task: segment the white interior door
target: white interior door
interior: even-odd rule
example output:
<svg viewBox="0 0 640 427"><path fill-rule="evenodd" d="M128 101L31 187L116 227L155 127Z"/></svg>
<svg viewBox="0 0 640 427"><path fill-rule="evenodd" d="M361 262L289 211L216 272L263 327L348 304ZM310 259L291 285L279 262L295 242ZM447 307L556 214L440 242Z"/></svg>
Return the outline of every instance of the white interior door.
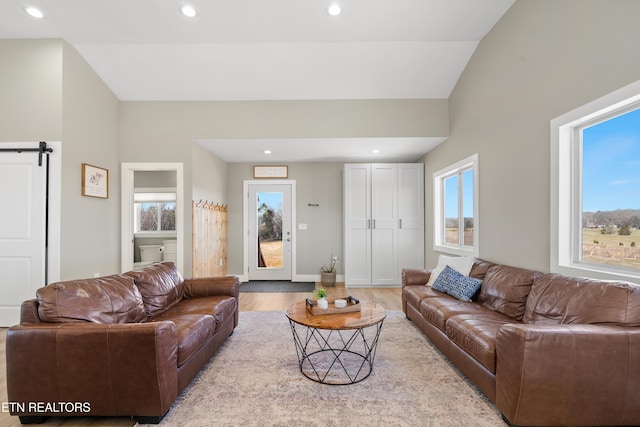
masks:
<svg viewBox="0 0 640 427"><path fill-rule="evenodd" d="M424 268L424 176L422 163L415 164L398 164L398 219L399 223L398 264L399 270L406 268Z"/></svg>
<svg viewBox="0 0 640 427"><path fill-rule="evenodd" d="M371 284L375 286L394 286L399 283L398 254L397 250L398 230L397 207L397 166L393 164L373 164L371 171L371 216L372 220L371 233Z"/></svg>
<svg viewBox="0 0 640 427"><path fill-rule="evenodd" d="M249 184L248 189L248 231L248 280L292 280L292 189L290 184L266 184Z"/></svg>
<svg viewBox="0 0 640 427"><path fill-rule="evenodd" d="M344 195L344 219L345 247L344 251L345 269L345 282L347 286L363 286L371 284L371 202L370 194L371 190L371 164L354 164L345 166L344 173L345 186Z"/></svg>
<svg viewBox="0 0 640 427"><path fill-rule="evenodd" d="M33 153L3 153L0 157L0 269L3 277L0 289L0 326L4 327L18 324L21 302L35 297L36 290L45 285L45 236L46 156L43 156L43 165L38 167L38 155Z"/></svg>

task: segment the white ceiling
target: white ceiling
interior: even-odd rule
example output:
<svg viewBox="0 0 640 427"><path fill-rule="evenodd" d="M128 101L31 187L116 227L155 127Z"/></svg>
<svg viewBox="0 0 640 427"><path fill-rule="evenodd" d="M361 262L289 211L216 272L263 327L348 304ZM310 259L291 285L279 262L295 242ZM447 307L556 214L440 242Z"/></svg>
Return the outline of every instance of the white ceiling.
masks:
<svg viewBox="0 0 640 427"><path fill-rule="evenodd" d="M120 100L251 100L448 98L478 43L516 0L341 0L342 14L333 18L326 13L329 0L3 0L0 4L0 38L62 38L74 46ZM240 161L248 150L237 150L238 140L218 144L219 157ZM400 143L413 148L417 142L413 139L377 140L393 153ZM187 1L200 13L194 18L182 17L178 8ZM41 21L24 13L25 6L38 6L46 16ZM334 140L333 144L350 156L347 146L359 141ZM435 142L425 138L419 151L426 152ZM259 144L260 140L245 140L245 144ZM206 144L212 150L217 149L210 139ZM309 148L300 153L309 157Z"/></svg>
<svg viewBox="0 0 640 427"><path fill-rule="evenodd" d="M293 139L260 139L240 140L234 139L198 140L200 144L226 162L281 162L285 163L294 162L368 162L376 163L385 162L414 162L431 149L445 140L445 138L333 138L320 140L311 138ZM265 154L264 150L269 150L272 154ZM251 160L246 160L249 155Z"/></svg>

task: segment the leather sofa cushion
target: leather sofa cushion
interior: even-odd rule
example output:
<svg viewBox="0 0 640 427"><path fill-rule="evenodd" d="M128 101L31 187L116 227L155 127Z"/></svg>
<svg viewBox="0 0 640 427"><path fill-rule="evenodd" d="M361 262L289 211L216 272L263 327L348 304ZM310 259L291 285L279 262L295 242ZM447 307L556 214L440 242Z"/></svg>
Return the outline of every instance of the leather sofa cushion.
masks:
<svg viewBox="0 0 640 427"><path fill-rule="evenodd" d="M152 319L152 321L171 320L176 326L178 344L178 350L177 365L179 367L186 363L203 345L205 345L214 334L216 329L216 323L213 316L205 314L190 314L178 313L170 310Z"/></svg>
<svg viewBox="0 0 640 427"><path fill-rule="evenodd" d="M41 321L61 323L70 322L90 322L106 324L139 322L145 319L146 315L141 295L132 278L124 275L112 275L104 277L53 283L37 290L36 294L38 302L38 315Z"/></svg>
<svg viewBox="0 0 640 427"><path fill-rule="evenodd" d="M486 274L478 297L478 301L491 310L501 313L515 320L520 321L523 317L525 310L525 305L534 279L544 273L526 269L501 265L494 265L488 269Z"/></svg>
<svg viewBox="0 0 640 427"><path fill-rule="evenodd" d="M208 315L213 316L215 323L215 328L214 333L225 322L230 318L234 317L237 309L237 302L236 298L229 296L211 296L183 300L178 304L174 306L169 310L153 318L152 320L172 320L173 316L190 315Z"/></svg>
<svg viewBox="0 0 640 427"><path fill-rule="evenodd" d="M423 318L445 333L447 319L452 316L460 314L474 314L481 315L489 310L477 303L467 302L462 301L443 293L436 291L431 291L439 296L423 299L420 303L419 310Z"/></svg>
<svg viewBox="0 0 640 427"><path fill-rule="evenodd" d="M433 297L437 297L442 296L442 293L434 290L431 287L423 285L415 285L411 286L405 286L402 290L403 296L408 304L416 308L419 308L420 303L424 298Z"/></svg>
<svg viewBox="0 0 640 427"><path fill-rule="evenodd" d="M147 315L150 318L167 310L181 301L184 295L184 280L173 262L164 262L151 265L139 270L131 271L124 274L134 278L135 284L139 288Z"/></svg>
<svg viewBox="0 0 640 427"><path fill-rule="evenodd" d="M553 324L605 324L625 326L640 326L640 286L625 282L600 281L592 279L569 277L558 274L546 274L535 279L527 301L525 315L523 319L524 323Z"/></svg>
<svg viewBox="0 0 640 427"><path fill-rule="evenodd" d="M481 259L476 258L469 273L469 276L482 280L484 280L488 271L492 267L498 265Z"/></svg>
<svg viewBox="0 0 640 427"><path fill-rule="evenodd" d="M494 374L496 371L496 339L498 331L503 325L515 323L512 319L499 313L486 310L482 313L464 314L454 315L447 319L445 333L452 341L468 353L488 370Z"/></svg>

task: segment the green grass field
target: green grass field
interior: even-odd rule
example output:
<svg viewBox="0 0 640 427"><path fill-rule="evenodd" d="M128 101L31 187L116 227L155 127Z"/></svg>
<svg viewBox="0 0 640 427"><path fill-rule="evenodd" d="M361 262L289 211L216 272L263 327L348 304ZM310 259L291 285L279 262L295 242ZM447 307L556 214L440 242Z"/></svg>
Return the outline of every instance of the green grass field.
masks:
<svg viewBox="0 0 640 427"><path fill-rule="evenodd" d="M630 236L621 236L617 234L601 234L601 229L583 229L583 261L631 268L640 268L640 230L633 230Z"/></svg>

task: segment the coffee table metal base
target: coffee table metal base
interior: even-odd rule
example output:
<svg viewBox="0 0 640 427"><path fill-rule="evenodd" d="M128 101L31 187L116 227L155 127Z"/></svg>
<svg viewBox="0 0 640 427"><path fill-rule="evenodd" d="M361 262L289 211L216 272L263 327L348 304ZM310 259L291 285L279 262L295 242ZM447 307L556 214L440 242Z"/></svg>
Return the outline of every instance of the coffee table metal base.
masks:
<svg viewBox="0 0 640 427"><path fill-rule="evenodd" d="M336 330L328 329L322 329L301 325L289 319L290 324L297 353L300 371L308 378L319 383L335 385L344 385L357 383L365 379L371 374L378 341L382 327L383 321L361 328Z"/></svg>

